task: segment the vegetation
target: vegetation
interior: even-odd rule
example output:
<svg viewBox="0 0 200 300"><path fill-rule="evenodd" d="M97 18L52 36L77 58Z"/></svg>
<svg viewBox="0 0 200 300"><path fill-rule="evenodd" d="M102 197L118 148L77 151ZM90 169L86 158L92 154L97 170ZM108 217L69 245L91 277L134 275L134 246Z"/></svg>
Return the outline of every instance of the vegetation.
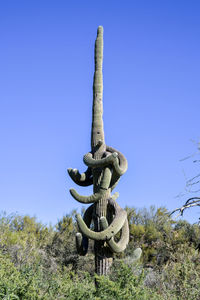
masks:
<svg viewBox="0 0 200 300"><path fill-rule="evenodd" d="M200 227L196 224L192 225L183 220L174 222L165 208L154 208L139 210L126 207L130 230L130 241L129 245L124 253L116 254L114 264L109 276L99 276L94 273L93 254L93 245L90 245L88 253L85 257L78 256L75 247L75 241L76 223L74 219L75 212L65 216L59 221L55 227L45 226L32 217L26 216L1 214L0 219L0 299L67 299L71 300L86 299L106 300L117 299L166 299L195 300L200 298L200 256L199 252L200 246ZM142 248L142 256L139 262L134 261L134 250L138 247ZM94 288L97 281L98 289Z"/></svg>
<svg viewBox="0 0 200 300"><path fill-rule="evenodd" d="M183 216L184 213L186 209L195 207L200 206L200 199L199 195L200 191L200 174L198 170L197 174L195 169L195 173L193 175L186 179L185 189L184 193L180 193L177 197L186 197L187 200L185 202L181 207L177 208L172 211L171 215L175 213L176 213L177 216ZM200 153L200 142L197 142L193 141L196 145L198 150L194 153L180 160L181 161L190 160L191 163L191 160L193 164L197 165L200 161L199 157ZM200 224L200 219L199 217L198 223Z"/></svg>

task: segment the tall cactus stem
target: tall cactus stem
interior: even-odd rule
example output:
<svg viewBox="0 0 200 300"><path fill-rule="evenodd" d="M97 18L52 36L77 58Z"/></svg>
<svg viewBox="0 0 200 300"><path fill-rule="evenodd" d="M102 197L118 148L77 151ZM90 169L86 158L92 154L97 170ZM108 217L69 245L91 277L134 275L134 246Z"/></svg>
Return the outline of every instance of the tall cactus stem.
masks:
<svg viewBox="0 0 200 300"><path fill-rule="evenodd" d="M103 113L103 77L102 73L103 55L103 27L99 25L97 32L97 36L95 44L95 69L93 83L93 107L92 116L93 114L92 123L91 144L93 151L94 151L100 140L103 146L105 142L104 139L103 118L102 119Z"/></svg>
<svg viewBox="0 0 200 300"><path fill-rule="evenodd" d="M102 101L103 95L103 77L102 73L103 55L103 27L99 26L97 32L97 37L95 43L95 67L93 83L92 129L91 132L91 151L82 158L88 168L85 172L81 173L76 169L68 169L68 172L73 181L80 186L88 186L93 184L93 194L89 196L83 196L77 193L75 189L70 189L71 195L78 201L82 203L94 203L86 211L82 219L80 214L76 215L79 231L76 235L76 242L77 250L80 255L86 255L88 248L88 238L94 240L95 266L95 270L98 275L107 275L112 264L113 260L113 253L118 253L124 250L128 244L129 236L129 231L126 211L119 206L116 201L119 195L118 193L111 195L112 190L115 188L120 178L126 171L128 166L127 161L123 154L111 147L106 146L104 137L103 120L103 105ZM113 239L118 232L121 232L120 240L117 242ZM89 229L92 221L94 225L94 230Z"/></svg>

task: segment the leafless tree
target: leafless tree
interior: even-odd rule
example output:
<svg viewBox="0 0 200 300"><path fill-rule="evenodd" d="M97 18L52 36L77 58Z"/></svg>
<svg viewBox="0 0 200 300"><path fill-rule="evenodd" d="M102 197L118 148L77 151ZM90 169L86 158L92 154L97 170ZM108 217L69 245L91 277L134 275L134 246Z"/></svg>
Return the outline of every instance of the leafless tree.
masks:
<svg viewBox="0 0 200 300"><path fill-rule="evenodd" d="M187 199L187 200L183 206L179 208L177 208L170 213L170 215L175 214L173 213L178 212L177 216L175 217L182 216L185 209L190 208L196 206L200 206L200 197L194 197Z"/></svg>
<svg viewBox="0 0 200 300"><path fill-rule="evenodd" d="M186 178L185 192L178 195L177 197L183 196L188 196L188 195L200 193L200 173L197 172L197 174L188 179L187 178L184 171L184 174ZM173 210L170 214L170 216L175 213L177 213L176 217L183 216L184 211L189 208L193 207L200 206L200 197L195 195L194 197L189 197L182 206ZM200 142L191 141L196 144L197 149L198 150L191 155L190 155L180 160L182 162L189 159L192 159L192 163L196 163L194 164L200 163L200 158L199 160L200 152ZM200 224L200 217L198 223Z"/></svg>

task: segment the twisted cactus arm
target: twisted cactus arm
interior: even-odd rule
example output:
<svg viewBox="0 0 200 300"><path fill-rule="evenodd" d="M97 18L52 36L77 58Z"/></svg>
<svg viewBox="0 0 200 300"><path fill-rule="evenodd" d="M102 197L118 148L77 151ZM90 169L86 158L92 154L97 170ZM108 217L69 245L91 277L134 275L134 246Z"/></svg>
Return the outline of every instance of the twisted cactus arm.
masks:
<svg viewBox="0 0 200 300"><path fill-rule="evenodd" d="M120 152L111 147L106 146L106 150L111 153L111 154L104 158L96 160L94 159L93 158L91 153L87 153L83 158L84 162L87 166L92 168L101 167L108 166L106 165L112 164L113 167L115 171L119 176L123 175L126 171L128 167L128 164L126 159L124 155Z"/></svg>
<svg viewBox="0 0 200 300"><path fill-rule="evenodd" d="M77 184L81 186L88 186L93 184L93 181L92 172L91 168L89 168L83 173L78 173L80 172L76 169L69 168L68 171L69 174L73 181Z"/></svg>
<svg viewBox="0 0 200 300"><path fill-rule="evenodd" d="M115 207L115 211L116 211L115 217L109 226L109 227L104 230L100 232L95 232L89 229L82 218L80 214L77 214L77 220L78 226L81 232L87 237L97 241L103 240L107 240L106 241L110 239L119 232L123 225L127 217L127 213L111 198L109 200L110 204L111 204Z"/></svg>
<svg viewBox="0 0 200 300"><path fill-rule="evenodd" d="M118 151L117 153L117 149L115 152L113 148L107 146L108 147L106 148L110 150L109 154L108 152L106 152L107 156L101 159L96 160L94 159L93 158L91 153L87 153L83 158L84 162L88 167L95 168L101 167L102 168L109 165L109 164L113 166L113 172L110 185L111 191L114 189L117 184L119 180L121 175L125 173L127 169L127 162L126 158ZM112 154L111 152L112 150Z"/></svg>
<svg viewBox="0 0 200 300"><path fill-rule="evenodd" d="M114 166L116 173L120 176L124 174L127 170L128 166L128 163L124 155L119 151L109 146L106 146L106 151L107 151L113 154L116 153L118 154L118 160L115 161L113 166Z"/></svg>
<svg viewBox="0 0 200 300"><path fill-rule="evenodd" d="M86 153L88 154L84 155L83 160L86 165L91 168L95 168L100 167L102 168L111 164L117 163L118 159L117 156L119 155L115 152L111 154L104 158L96 160L94 159L93 158L91 153Z"/></svg>
<svg viewBox="0 0 200 300"><path fill-rule="evenodd" d="M121 237L119 241L117 242L114 241L114 237L113 237L109 240L106 241L106 242L110 248L112 252L117 253L119 253L125 250L128 244L129 240L129 231L128 220L126 219L122 228ZM108 223L105 217L102 217L101 220L101 226L102 230L104 230L108 228Z"/></svg>
<svg viewBox="0 0 200 300"><path fill-rule="evenodd" d="M77 231L76 238L76 242L77 252L81 255L86 255L88 250L88 238L86 236L82 236L82 233L78 232ZM90 227L92 219L93 207L93 205L91 205L91 206L87 208L84 214L83 221L84 219L85 224L89 227Z"/></svg>

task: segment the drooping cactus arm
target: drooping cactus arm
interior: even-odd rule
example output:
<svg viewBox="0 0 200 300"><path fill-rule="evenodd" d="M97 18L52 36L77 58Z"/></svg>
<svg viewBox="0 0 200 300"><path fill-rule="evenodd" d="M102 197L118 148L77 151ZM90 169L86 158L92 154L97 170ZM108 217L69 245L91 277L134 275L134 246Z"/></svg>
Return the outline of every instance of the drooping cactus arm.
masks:
<svg viewBox="0 0 200 300"><path fill-rule="evenodd" d="M109 146L106 146L106 151L107 151L113 154L116 153L118 154L118 160L115 161L113 165L117 174L121 176L122 175L125 173L128 167L128 164L126 159L124 155L119 151Z"/></svg>
<svg viewBox="0 0 200 300"><path fill-rule="evenodd" d="M103 174L100 184L100 188L98 192L93 194L89 196L82 196L75 191L77 190L71 189L70 188L70 192L73 197L78 201L82 203L93 203L99 201L104 195L109 187L111 179L111 172L110 168L105 168Z"/></svg>
<svg viewBox="0 0 200 300"><path fill-rule="evenodd" d="M81 232L86 236L94 240L108 240L118 233L124 224L125 221L127 217L127 213L117 204L117 202L111 198L110 197L109 201L115 208L116 213L115 216L115 217L111 223L108 228L100 232L95 232L89 229L83 220L80 214L77 214L77 220L78 226Z"/></svg>
<svg viewBox="0 0 200 300"><path fill-rule="evenodd" d="M76 235L76 244L77 252L81 255L86 255L88 250L88 239L87 237L82 235L82 233L78 232ZM93 209L93 205L90 205L92 206L88 207L84 214L84 218L83 216L84 221L87 225L89 228L92 220Z"/></svg>
<svg viewBox="0 0 200 300"><path fill-rule="evenodd" d="M91 168L88 168L85 172L81 173L76 169L69 168L68 171L69 175L75 183L81 186L88 186L93 184L93 181L92 172Z"/></svg>
<svg viewBox="0 0 200 300"><path fill-rule="evenodd" d="M87 254L88 248L88 238L84 236L81 236L83 235L79 232L77 232L76 235L76 248L79 255L83 256Z"/></svg>
<svg viewBox="0 0 200 300"><path fill-rule="evenodd" d="M78 202L87 204L96 202L100 200L101 198L102 197L103 197L106 192L105 190L100 190L100 191L89 196L83 196L77 193L75 189L70 189L70 192L73 198L78 201Z"/></svg>
<svg viewBox="0 0 200 300"><path fill-rule="evenodd" d="M114 241L114 237L107 241L106 242L110 248L112 252L117 253L119 253L125 250L128 244L129 240L129 231L128 220L126 219L122 228L120 240L117 242ZM102 230L104 230L108 228L108 223L105 217L102 217L101 220L101 226Z"/></svg>

